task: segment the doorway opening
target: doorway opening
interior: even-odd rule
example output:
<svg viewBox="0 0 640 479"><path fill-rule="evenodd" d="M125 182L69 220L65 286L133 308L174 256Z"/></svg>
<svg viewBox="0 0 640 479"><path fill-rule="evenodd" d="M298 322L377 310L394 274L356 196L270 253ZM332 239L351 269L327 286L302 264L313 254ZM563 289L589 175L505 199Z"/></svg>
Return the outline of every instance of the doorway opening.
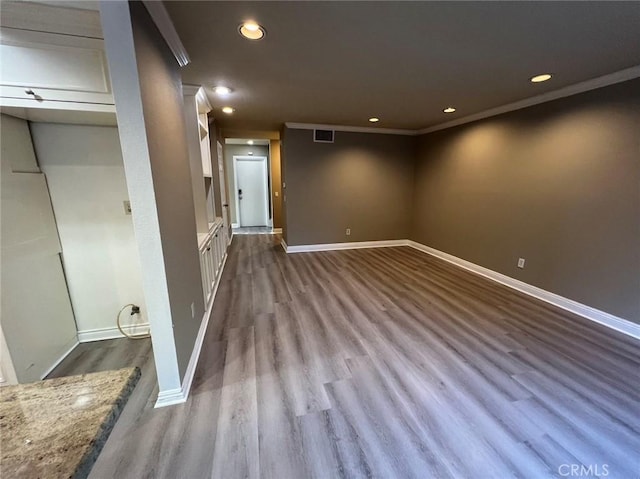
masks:
<svg viewBox="0 0 640 479"><path fill-rule="evenodd" d="M269 209L269 180L266 156L233 156L234 173L234 185L236 220L238 228L271 228Z"/></svg>

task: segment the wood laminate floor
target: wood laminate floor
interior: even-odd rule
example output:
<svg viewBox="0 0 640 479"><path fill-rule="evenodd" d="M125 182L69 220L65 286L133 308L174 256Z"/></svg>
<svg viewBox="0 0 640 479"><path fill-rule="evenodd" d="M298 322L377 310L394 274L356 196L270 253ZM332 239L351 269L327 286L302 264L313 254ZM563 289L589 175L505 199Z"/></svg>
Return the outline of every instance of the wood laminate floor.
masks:
<svg viewBox="0 0 640 479"><path fill-rule="evenodd" d="M621 334L532 299L407 247L292 254L286 256L274 235L234 236L188 402L182 405L153 410L155 376L151 359L144 363L143 376L92 471L91 478L212 478L221 479L254 478L522 478L569 477L569 471L582 471L581 477L640 478L639 343Z"/></svg>

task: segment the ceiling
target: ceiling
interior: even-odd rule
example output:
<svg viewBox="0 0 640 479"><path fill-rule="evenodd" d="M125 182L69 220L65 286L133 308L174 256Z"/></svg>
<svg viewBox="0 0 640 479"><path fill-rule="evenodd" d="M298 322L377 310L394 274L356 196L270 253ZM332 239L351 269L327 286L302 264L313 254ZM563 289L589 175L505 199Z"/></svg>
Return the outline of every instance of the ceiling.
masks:
<svg viewBox="0 0 640 479"><path fill-rule="evenodd" d="M164 1L192 63L183 69L184 82L204 85L214 109L213 114L227 128L278 129L284 121L371 127L368 117L380 117L379 128L423 129L640 64L640 2L272 2ZM252 42L241 37L237 30L240 22L250 19L257 21L268 31L265 39ZM220 83L235 90L225 100L218 97L209 88ZM553 72L551 81L535 84L528 81L533 75ZM229 117L219 110L225 104L237 109ZM441 110L454 105L458 111L447 115Z"/></svg>
<svg viewBox="0 0 640 479"><path fill-rule="evenodd" d="M225 144L238 145L250 146L247 142L252 141L252 146L267 146L270 144L270 140L259 139L229 138L225 138Z"/></svg>

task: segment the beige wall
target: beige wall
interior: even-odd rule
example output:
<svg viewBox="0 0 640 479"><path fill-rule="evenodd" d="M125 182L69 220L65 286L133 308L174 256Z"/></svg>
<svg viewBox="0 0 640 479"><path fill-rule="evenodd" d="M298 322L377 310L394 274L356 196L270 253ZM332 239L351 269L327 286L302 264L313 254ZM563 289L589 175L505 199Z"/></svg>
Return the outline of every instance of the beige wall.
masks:
<svg viewBox="0 0 640 479"><path fill-rule="evenodd" d="M286 128L283 135L282 154L286 171L286 239L288 245L297 245L379 240L403 239L408 237L410 224L415 150L415 137L407 136L361 133L335 132L335 143L313 143L313 130L302 130ZM345 234L346 228L351 228L351 236Z"/></svg>
<svg viewBox="0 0 640 479"><path fill-rule="evenodd" d="M123 317L123 325L147 323L147 310L142 289L140 261L131 216L125 213L123 202L129 199L117 127L39 123L31 123L31 131L39 164L46 176L61 244L67 283L73 306L76 323L81 340L96 330L115 328L114 317L126 304L133 303L142 307L139 315ZM145 327L135 332L147 332Z"/></svg>
<svg viewBox="0 0 640 479"><path fill-rule="evenodd" d="M0 188L2 195L0 207L0 313L2 328L11 357L1 357L3 371L17 378L22 383L40 380L77 342L75 322L60 256L61 248L46 180L37 163L27 122L23 120L2 114L0 118Z"/></svg>
<svg viewBox="0 0 640 479"><path fill-rule="evenodd" d="M419 242L555 293L635 322L640 321L640 80L635 80L421 137L415 183L412 238ZM526 269L516 268L518 256L526 259Z"/></svg>
<svg viewBox="0 0 640 479"><path fill-rule="evenodd" d="M273 228L282 228L282 189L281 166L281 146L279 140L270 140L270 155L271 185L272 189L271 193L273 209Z"/></svg>

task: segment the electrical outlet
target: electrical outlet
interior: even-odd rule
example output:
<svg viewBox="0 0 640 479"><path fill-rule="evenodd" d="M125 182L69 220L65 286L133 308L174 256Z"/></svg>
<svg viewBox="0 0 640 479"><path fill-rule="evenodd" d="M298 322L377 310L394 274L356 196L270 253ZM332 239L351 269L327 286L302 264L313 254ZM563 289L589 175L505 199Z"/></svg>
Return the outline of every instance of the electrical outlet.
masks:
<svg viewBox="0 0 640 479"><path fill-rule="evenodd" d="M517 267L521 269L524 269L525 265L525 259L523 258L519 258L517 263Z"/></svg>
<svg viewBox="0 0 640 479"><path fill-rule="evenodd" d="M191 304L191 313L192 319L195 319L195 306L193 302Z"/></svg>
<svg viewBox="0 0 640 479"><path fill-rule="evenodd" d="M352 229L348 228L346 230L346 235L349 236L350 236L351 232L351 230Z"/></svg>

